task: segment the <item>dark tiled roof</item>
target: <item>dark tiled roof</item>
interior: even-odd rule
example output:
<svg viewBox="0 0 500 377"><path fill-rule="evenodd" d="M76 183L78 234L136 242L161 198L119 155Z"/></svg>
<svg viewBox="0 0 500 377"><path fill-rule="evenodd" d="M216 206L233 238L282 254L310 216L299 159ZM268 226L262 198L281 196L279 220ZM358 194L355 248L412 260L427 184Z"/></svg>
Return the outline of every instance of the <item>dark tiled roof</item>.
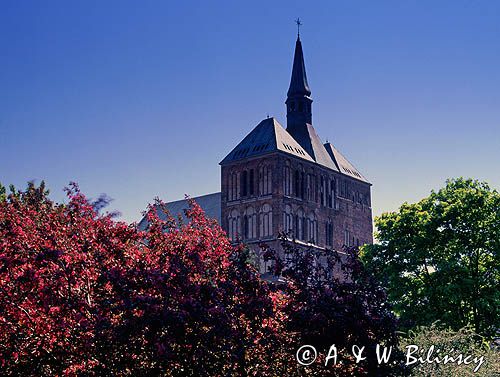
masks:
<svg viewBox="0 0 500 377"><path fill-rule="evenodd" d="M214 193L191 198L205 211L206 217L217 220L220 224L221 214L221 192ZM189 205L188 200L184 199L166 203L167 209L171 216L176 217L180 214L185 222L186 221L185 210L189 209ZM146 217L143 217L138 226L143 231L147 226L147 221ZM163 211L158 214L161 219L166 219L167 216Z"/></svg>
<svg viewBox="0 0 500 377"><path fill-rule="evenodd" d="M304 147L304 148L313 159L316 162L321 165L329 168L333 170L338 171L337 165L335 165L325 147L321 141L314 128L311 124L306 124L301 127L296 127L292 129L287 128L287 132L301 145Z"/></svg>
<svg viewBox="0 0 500 377"><path fill-rule="evenodd" d="M332 159L334 161L340 172L344 174L367 183L369 182L349 161L330 143L325 143L325 147Z"/></svg>
<svg viewBox="0 0 500 377"><path fill-rule="evenodd" d="M260 122L220 163L221 165L232 162L258 156L277 151L285 152L294 156L311 162L315 162L332 170L337 171L361 181L369 183L367 179L330 143L323 144L312 125L308 124L304 127L298 128L299 131L294 132L293 136L286 130L281 125L275 118L269 118Z"/></svg>
<svg viewBox="0 0 500 377"><path fill-rule="evenodd" d="M223 164L256 156L261 155L275 151L281 151L309 161L314 162L314 160L280 124L275 118L269 118L260 122L219 164Z"/></svg>

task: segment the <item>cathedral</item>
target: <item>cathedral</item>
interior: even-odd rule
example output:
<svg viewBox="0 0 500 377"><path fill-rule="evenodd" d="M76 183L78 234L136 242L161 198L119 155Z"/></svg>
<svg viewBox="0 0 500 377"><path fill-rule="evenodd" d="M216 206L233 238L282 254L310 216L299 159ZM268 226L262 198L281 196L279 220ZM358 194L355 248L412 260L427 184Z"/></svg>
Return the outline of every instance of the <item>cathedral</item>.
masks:
<svg viewBox="0 0 500 377"><path fill-rule="evenodd" d="M232 241L242 241L258 254L259 244L264 243L274 248L280 248L279 235L284 233L290 239L305 247L316 249L332 249L341 250L343 246L357 246L372 242L371 183L330 143L322 143L312 123L313 102L306 74L302 45L299 34L296 42L290 83L285 101L287 113L286 129L274 118L263 119L221 162L221 192L194 198L205 211L208 217L217 219ZM182 212L187 206L186 200L167 203L167 209L174 215ZM144 218L138 226L146 226Z"/></svg>

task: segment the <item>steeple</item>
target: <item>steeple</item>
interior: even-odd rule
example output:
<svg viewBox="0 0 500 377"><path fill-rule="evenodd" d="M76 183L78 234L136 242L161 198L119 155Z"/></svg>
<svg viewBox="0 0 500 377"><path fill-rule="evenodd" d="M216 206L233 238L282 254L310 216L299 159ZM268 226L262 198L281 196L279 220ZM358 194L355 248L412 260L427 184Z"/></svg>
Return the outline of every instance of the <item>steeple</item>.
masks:
<svg viewBox="0 0 500 377"><path fill-rule="evenodd" d="M295 96L310 96L311 92L308 84L304 61L302 46L299 34L297 38L294 57L291 80L287 95L289 98Z"/></svg>
<svg viewBox="0 0 500 377"><path fill-rule="evenodd" d="M291 130L305 126L305 124L312 124L312 109L311 111L312 100L310 97L311 93L307 79L306 73L302 46L299 34L296 41L294 57L290 85L288 90L286 103L287 107L287 130Z"/></svg>
<svg viewBox="0 0 500 377"><path fill-rule="evenodd" d="M293 65L290 86L288 90L286 103L287 107L287 126L286 130L313 159L318 163L334 170L338 170L331 159L312 125L312 99L310 98L311 92L308 84L300 35L298 35L296 41ZM298 20L296 25L301 26Z"/></svg>

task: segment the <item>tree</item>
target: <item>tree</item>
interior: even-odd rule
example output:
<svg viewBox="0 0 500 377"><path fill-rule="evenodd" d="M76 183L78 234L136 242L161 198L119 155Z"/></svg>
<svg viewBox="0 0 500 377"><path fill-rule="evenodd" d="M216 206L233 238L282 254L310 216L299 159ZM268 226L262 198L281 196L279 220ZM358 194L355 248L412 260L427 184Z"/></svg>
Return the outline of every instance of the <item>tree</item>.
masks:
<svg viewBox="0 0 500 377"><path fill-rule="evenodd" d="M277 276L282 276L284 281L279 287L288 298L283 307L286 318L286 330L294 335L294 346L296 350L303 345L313 345L319 353L318 360L309 366L300 366L297 373L318 376L387 376L402 372L401 355L397 350L397 322L387 302L385 292L360 261L357 248L346 248L339 252L332 250L320 251L299 246L283 238L282 245L284 254L267 248L265 252L265 258L272 261L272 273ZM377 364L376 352L377 344L394 348L390 364ZM331 361L325 366L326 357L332 345L336 346L338 353L337 364ZM367 359L357 363L352 352L353 345L365 348L363 356Z"/></svg>
<svg viewBox="0 0 500 377"><path fill-rule="evenodd" d="M368 269L374 273L387 289L391 301L405 329L418 325L429 325L437 320L456 330L470 324L477 333L491 335L500 327L500 194L483 182L460 178L447 181L445 187L416 203L404 203L397 212L386 213L375 219L379 244L364 247L362 257Z"/></svg>
<svg viewBox="0 0 500 377"><path fill-rule="evenodd" d="M26 191L13 190L0 204L0 365L3 375L134 375L158 375L175 376L198 375L272 375L279 365L273 360L275 350L285 349L278 314L280 294L272 294L256 272L246 260L247 254L243 248L233 248L222 229L214 222L207 220L200 208L192 201L187 224L178 224L171 218L163 221L158 218L155 208L162 205L151 206L149 212L150 228L140 233L135 227L113 220L111 215L100 215L73 183L67 191L69 199L68 205L56 204L49 200L44 186L30 185Z"/></svg>

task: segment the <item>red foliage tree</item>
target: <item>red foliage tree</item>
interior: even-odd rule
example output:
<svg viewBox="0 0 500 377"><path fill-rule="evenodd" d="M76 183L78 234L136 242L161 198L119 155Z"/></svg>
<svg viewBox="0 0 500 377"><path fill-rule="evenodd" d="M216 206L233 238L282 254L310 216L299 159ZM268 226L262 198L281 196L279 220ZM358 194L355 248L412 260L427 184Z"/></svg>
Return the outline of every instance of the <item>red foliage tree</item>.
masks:
<svg viewBox="0 0 500 377"><path fill-rule="evenodd" d="M60 206L49 200L43 184L39 188L31 184L25 192L16 191L0 200L0 368L5 375L272 375L270 360L283 345L282 334L276 315L275 298L245 259L247 253L241 248L233 249L218 224L206 219L199 207L193 202L187 214L189 222L178 227L173 219L161 221L152 205L148 214L150 225L146 232L137 231L135 227L113 220L110 215L100 215L74 184L68 190L69 204Z"/></svg>

